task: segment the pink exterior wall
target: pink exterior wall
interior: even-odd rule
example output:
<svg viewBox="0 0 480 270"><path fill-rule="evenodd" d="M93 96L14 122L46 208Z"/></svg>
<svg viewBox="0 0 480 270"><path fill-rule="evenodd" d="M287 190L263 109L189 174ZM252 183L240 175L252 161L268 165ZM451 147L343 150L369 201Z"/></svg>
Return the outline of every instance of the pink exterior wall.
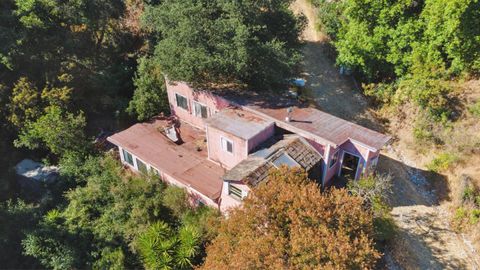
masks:
<svg viewBox="0 0 480 270"><path fill-rule="evenodd" d="M208 126L206 132L208 148L208 155L209 159L215 162L219 163L227 169L231 169L240 162L248 156L247 147L247 142L244 140L210 126ZM233 142L233 153L226 152L222 149L221 140L222 136L223 137Z"/></svg>
<svg viewBox="0 0 480 270"><path fill-rule="evenodd" d="M240 206L242 202L239 200L234 198L229 195L228 194L228 187L229 183L228 182L224 182L222 189L221 197L220 202L220 209L222 213L226 213L229 210L236 207ZM242 190L243 193L247 195L250 190L250 188L246 185L242 183L235 183L234 185Z"/></svg>
<svg viewBox="0 0 480 270"><path fill-rule="evenodd" d="M168 98L170 105L171 112L182 120L190 124L199 128L204 129L204 122L202 118L194 115L193 106L193 101L196 101L208 107L208 114L209 116L217 112L222 109L226 108L230 106L230 102L208 91L199 91L201 90L194 91L190 86L185 83L181 82L175 82L175 83L167 81L166 85ZM188 102L188 111L182 108L177 106L175 95L177 93L187 98Z"/></svg>
<svg viewBox="0 0 480 270"><path fill-rule="evenodd" d="M325 173L324 184L325 186L329 186L333 177L338 171L339 161L341 157L342 156L339 156L336 163L330 168L329 167L330 162L336 152L340 150L339 148L335 148L330 145L327 145L326 148L325 153L326 157L324 159L324 175Z"/></svg>
<svg viewBox="0 0 480 270"><path fill-rule="evenodd" d="M273 122L271 125L264 130L248 140L248 153L250 154L253 149L273 136L275 131L275 126Z"/></svg>
<svg viewBox="0 0 480 270"><path fill-rule="evenodd" d="M347 152L361 157L358 167L357 174L357 179L370 173L369 169L371 165L379 155L379 151L373 152L366 147L358 143L349 140L340 146L342 152ZM342 155L340 155L340 160L339 165L341 166L342 159ZM337 173L339 172L339 167L338 168Z"/></svg>
<svg viewBox="0 0 480 270"><path fill-rule="evenodd" d="M306 139L312 147L318 151L322 157L324 157L325 151L325 146L312 140L308 139Z"/></svg>

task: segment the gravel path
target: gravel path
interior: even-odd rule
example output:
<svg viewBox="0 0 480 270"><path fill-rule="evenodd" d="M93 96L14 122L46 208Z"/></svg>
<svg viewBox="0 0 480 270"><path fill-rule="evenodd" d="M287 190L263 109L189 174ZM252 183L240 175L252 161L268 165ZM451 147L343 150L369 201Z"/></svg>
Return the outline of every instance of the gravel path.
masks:
<svg viewBox="0 0 480 270"><path fill-rule="evenodd" d="M478 253L470 247L463 238L450 229L448 212L443 205L437 205L435 191L429 189L429 185L421 170L415 166L415 161L410 160L402 154L401 150L394 147L388 147L383 152L379 164L378 172L393 174L393 191L391 202L393 209L392 214L398 226L398 234L386 255L386 265L388 269L479 269ZM310 4L305 0L296 0L291 7L295 13L302 13L307 16L309 23L302 36L305 43L304 52L304 77L307 81L306 87L321 110L379 131L385 130L372 114L365 99L357 89L356 85L352 78L340 75L331 57L327 38L315 29L315 13Z"/></svg>

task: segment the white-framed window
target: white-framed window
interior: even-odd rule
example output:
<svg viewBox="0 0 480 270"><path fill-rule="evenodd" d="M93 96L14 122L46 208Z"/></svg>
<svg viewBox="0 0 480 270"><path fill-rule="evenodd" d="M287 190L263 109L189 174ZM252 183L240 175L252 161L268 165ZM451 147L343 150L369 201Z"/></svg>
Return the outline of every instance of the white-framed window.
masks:
<svg viewBox="0 0 480 270"><path fill-rule="evenodd" d="M139 171L145 174L149 173L148 172L148 170L146 164L137 158L136 157L137 168Z"/></svg>
<svg viewBox="0 0 480 270"><path fill-rule="evenodd" d="M222 150L229 153L233 153L233 142L230 140L223 137L221 137L221 144Z"/></svg>
<svg viewBox="0 0 480 270"><path fill-rule="evenodd" d="M329 168L333 167L336 163L338 159L339 153L339 151L337 151L333 156L331 160L330 159Z"/></svg>
<svg viewBox="0 0 480 270"><path fill-rule="evenodd" d="M229 184L228 187L228 194L232 197L238 200L242 200L243 198L243 193L241 189L231 184Z"/></svg>
<svg viewBox="0 0 480 270"><path fill-rule="evenodd" d="M195 116L203 118L207 118L208 116L208 110L207 106L204 105L196 101L193 101L193 105L194 113Z"/></svg>
<svg viewBox="0 0 480 270"><path fill-rule="evenodd" d="M134 166L133 160L133 156L127 151L124 149L122 149L123 157L125 162L126 162L132 166Z"/></svg>
<svg viewBox="0 0 480 270"><path fill-rule="evenodd" d="M176 103L177 106L186 110L188 110L188 99L184 96L181 95L177 93L175 93Z"/></svg>

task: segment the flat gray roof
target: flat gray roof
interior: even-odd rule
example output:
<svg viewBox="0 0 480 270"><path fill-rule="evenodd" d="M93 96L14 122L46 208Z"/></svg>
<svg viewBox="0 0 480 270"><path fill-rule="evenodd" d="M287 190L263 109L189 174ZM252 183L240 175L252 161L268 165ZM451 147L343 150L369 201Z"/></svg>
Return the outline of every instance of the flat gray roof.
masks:
<svg viewBox="0 0 480 270"><path fill-rule="evenodd" d="M235 136L246 140L250 139L258 134L263 131L274 123L273 121L266 120L250 112L241 109L237 109L229 108L231 109L226 109L219 112L206 119L205 121L208 126L215 128Z"/></svg>

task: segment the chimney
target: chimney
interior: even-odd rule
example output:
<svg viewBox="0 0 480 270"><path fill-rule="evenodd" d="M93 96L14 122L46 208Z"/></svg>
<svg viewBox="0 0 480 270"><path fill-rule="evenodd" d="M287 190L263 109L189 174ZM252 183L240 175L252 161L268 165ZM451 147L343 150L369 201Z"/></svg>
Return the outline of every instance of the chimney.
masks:
<svg viewBox="0 0 480 270"><path fill-rule="evenodd" d="M291 113L293 112L293 108L292 107L288 107L287 110L287 115L285 119L286 122L290 122L292 120L291 117Z"/></svg>

